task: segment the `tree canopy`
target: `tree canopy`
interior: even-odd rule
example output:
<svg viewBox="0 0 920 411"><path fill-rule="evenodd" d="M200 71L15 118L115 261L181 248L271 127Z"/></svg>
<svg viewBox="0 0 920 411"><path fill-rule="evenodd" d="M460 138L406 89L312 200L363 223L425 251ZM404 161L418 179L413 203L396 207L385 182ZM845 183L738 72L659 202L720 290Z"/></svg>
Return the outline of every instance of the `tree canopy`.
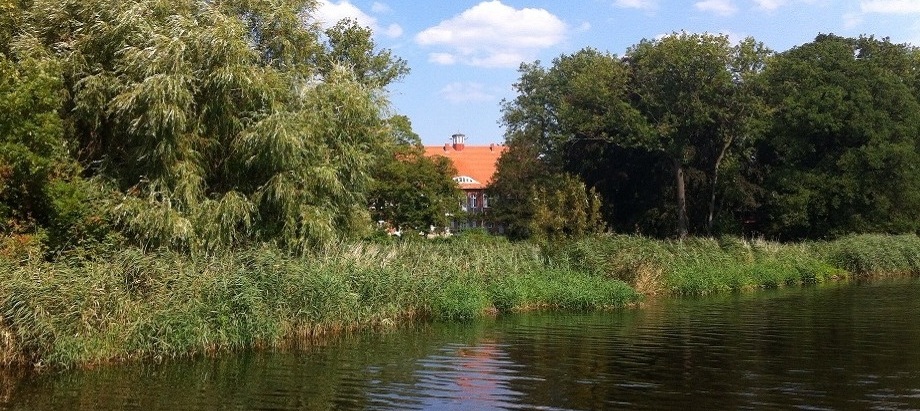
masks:
<svg viewBox="0 0 920 411"><path fill-rule="evenodd" d="M805 238L856 232L895 232L916 231L920 226L920 178L920 104L916 76L918 67L915 49L873 37L847 38L822 34L812 42L779 54L770 64L764 74L764 82L770 86L766 95L775 110L767 133L758 153L765 175L766 199L759 218L764 232L787 238Z"/></svg>
<svg viewBox="0 0 920 411"><path fill-rule="evenodd" d="M918 230L917 157L920 140L917 74L920 70L917 48L871 37L849 38L820 34L814 41L777 55L752 37L732 45L726 36L680 32L635 44L621 57L591 49L560 56L547 69L538 62L521 65L516 98L503 104L503 116L510 153L500 161L493 196L528 199L549 175L574 175L603 197L602 209L609 226L617 230L683 237L688 234L759 234L779 238L824 238L852 232L906 232ZM535 212L520 203L501 208L502 218L521 228L536 217Z"/></svg>
<svg viewBox="0 0 920 411"><path fill-rule="evenodd" d="M377 50L370 31L346 20L323 33L311 18L316 2L303 0L166 1L162 0L36 0L4 6L4 26L14 17L22 26L10 41L28 48L28 53L45 55L61 73L49 96L64 96L59 109L66 149L82 166L82 174L118 193L110 211L114 221L129 238L145 246L205 249L270 240L296 251L335 238L357 235L371 226L367 204L374 166L392 151L387 124L386 86L409 72L405 63L386 50Z"/></svg>

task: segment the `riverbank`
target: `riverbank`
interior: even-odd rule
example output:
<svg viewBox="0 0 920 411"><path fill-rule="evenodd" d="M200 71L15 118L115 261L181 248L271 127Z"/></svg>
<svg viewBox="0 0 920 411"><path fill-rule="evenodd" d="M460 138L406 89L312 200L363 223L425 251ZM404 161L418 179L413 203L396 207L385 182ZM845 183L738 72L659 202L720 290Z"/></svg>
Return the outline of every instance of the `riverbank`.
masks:
<svg viewBox="0 0 920 411"><path fill-rule="evenodd" d="M391 244L338 244L302 257L292 257L272 248L255 248L227 254L197 256L168 252L143 253L135 248L52 262L0 259L0 363L4 366L60 367L83 366L142 358L163 358L262 347L277 347L351 329L384 328L412 319L457 320L503 312L547 308L575 310L611 309L638 303L644 295L700 294L883 276L920 274L920 237L908 236L856 236L825 243L784 244L728 238L663 241L631 236L606 236L546 247L491 238L458 238L444 241Z"/></svg>

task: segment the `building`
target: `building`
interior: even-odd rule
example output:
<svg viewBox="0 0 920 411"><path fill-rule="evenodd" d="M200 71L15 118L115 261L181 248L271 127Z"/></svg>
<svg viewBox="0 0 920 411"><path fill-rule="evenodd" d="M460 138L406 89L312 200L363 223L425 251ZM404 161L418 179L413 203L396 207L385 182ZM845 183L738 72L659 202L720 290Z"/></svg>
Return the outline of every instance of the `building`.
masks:
<svg viewBox="0 0 920 411"><path fill-rule="evenodd" d="M466 213L466 218L452 221L451 226L452 231L458 231L468 228L482 227L494 231L502 231L497 227L490 227L485 216L488 212L490 207L489 200L485 190L495 174L498 160L502 153L506 151L507 147L499 144L493 144L482 146L465 145L465 135L457 133L451 137L451 142L440 146L425 146L425 156L442 156L450 159L457 171L457 175L453 177L465 194L465 201L461 202L461 207Z"/></svg>

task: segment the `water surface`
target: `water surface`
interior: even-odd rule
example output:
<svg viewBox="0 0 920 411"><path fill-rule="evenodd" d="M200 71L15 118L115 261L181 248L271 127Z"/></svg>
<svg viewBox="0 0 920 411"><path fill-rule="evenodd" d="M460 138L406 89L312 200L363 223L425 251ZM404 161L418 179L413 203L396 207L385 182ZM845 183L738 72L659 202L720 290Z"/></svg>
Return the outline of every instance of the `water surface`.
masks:
<svg viewBox="0 0 920 411"><path fill-rule="evenodd" d="M594 314L523 314L464 324L426 324L382 334L353 335L322 347L275 352L231 354L215 359L190 359L157 364L132 364L33 376L0 376L0 410L103 409L170 410L176 409L305 410L347 409L402 410L536 409L541 410L661 409L695 409L920 410L920 283L901 281L827 286L712 297L656 300L641 308Z"/></svg>

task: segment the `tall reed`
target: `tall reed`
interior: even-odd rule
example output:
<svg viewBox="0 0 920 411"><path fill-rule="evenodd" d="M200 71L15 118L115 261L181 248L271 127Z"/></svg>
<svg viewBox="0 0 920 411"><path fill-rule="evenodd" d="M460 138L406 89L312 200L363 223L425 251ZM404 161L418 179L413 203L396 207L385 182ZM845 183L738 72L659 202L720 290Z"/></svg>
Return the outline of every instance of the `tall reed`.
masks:
<svg viewBox="0 0 920 411"><path fill-rule="evenodd" d="M624 306L638 301L640 295L620 281L557 270L544 264L539 248L530 244L458 241L396 244L344 243L331 245L301 257L293 257L271 246L197 257L168 251L146 253L134 248L89 259L21 264L9 263L0 283L0 339L3 363L61 366L86 365L136 358L158 358L232 350L255 346L279 346L354 328L385 327L416 317L452 320L473 318L491 313L541 307L554 307L581 310Z"/></svg>
<svg viewBox="0 0 920 411"><path fill-rule="evenodd" d="M146 252L136 248L90 254L49 262L31 258L0 258L0 365L66 366L87 365L138 358L158 358L209 353L262 346L273 347L314 339L345 330L391 326L410 319L463 320L496 313L546 308L577 310L607 309L637 303L643 295L701 294L817 283L838 279L920 274L920 239L916 236L853 236L830 242L788 244L733 238L698 238L681 241L660 241L642 237L611 235L553 244L517 243L491 238L386 243L334 243L297 258L272 246L201 255L167 251Z"/></svg>

